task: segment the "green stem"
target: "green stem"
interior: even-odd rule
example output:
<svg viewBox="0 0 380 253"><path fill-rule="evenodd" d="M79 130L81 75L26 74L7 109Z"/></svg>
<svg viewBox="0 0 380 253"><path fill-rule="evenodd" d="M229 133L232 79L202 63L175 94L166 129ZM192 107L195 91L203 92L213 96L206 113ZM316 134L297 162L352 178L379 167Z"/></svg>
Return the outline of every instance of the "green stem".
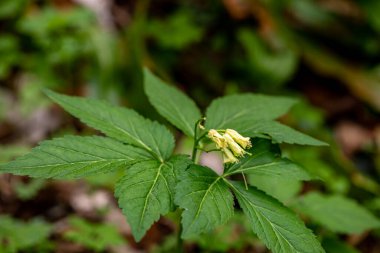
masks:
<svg viewBox="0 0 380 253"><path fill-rule="evenodd" d="M206 134L207 133L202 134L198 139L198 127L200 123L205 119L203 117L196 122L194 129L194 140L192 154L192 161L195 163L197 163L198 157L198 145L200 141Z"/></svg>
<svg viewBox="0 0 380 253"><path fill-rule="evenodd" d="M195 143L197 143L198 144L202 138L203 139L207 134L207 132L205 132L205 133L201 135L198 139L194 138L195 139Z"/></svg>
<svg viewBox="0 0 380 253"><path fill-rule="evenodd" d="M243 172L241 173L244 180L244 182L246 190L248 190L248 186L247 181Z"/></svg>
<svg viewBox="0 0 380 253"><path fill-rule="evenodd" d="M183 238L182 240L181 236L183 229L181 221L179 224L179 229L177 239L177 252L180 253L184 252Z"/></svg>
<svg viewBox="0 0 380 253"><path fill-rule="evenodd" d="M195 164L196 163L197 155L197 149L195 145L194 145L192 153L192 160Z"/></svg>
<svg viewBox="0 0 380 253"><path fill-rule="evenodd" d="M205 133L198 138L198 129L199 125L204 119L202 118L197 121L194 128L194 140L192 154L191 158L194 163L197 163L199 151L198 153L198 145L200 141L206 134L207 133ZM183 230L182 223L179 223L179 229L177 239L177 252L180 253L184 252L183 239L181 238L182 230Z"/></svg>

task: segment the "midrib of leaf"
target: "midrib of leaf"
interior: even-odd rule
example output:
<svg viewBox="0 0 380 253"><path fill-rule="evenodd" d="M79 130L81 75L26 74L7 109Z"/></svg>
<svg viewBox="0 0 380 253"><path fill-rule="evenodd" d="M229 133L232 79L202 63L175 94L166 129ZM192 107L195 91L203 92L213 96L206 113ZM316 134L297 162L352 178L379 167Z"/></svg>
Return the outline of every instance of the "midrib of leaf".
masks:
<svg viewBox="0 0 380 253"><path fill-rule="evenodd" d="M78 150L75 150L75 152L83 154L87 156L92 156L90 157L98 158L102 160L126 160L124 159L106 159L95 155ZM91 143L92 146L94 146L109 150L112 152L114 152L122 155L126 157L126 158L133 159L132 157L128 156L125 154L120 152L120 151L113 149L107 148L109 147L104 147ZM67 148L62 146L51 144L49 144L49 146L56 147L60 149L61 149L72 152L73 150ZM45 152L47 153L46 150Z"/></svg>
<svg viewBox="0 0 380 253"><path fill-rule="evenodd" d="M89 163L94 164L96 163L108 161L109 165L110 164L114 162L125 161L129 159L133 159L132 157L128 156L125 154L113 149L111 149L107 147L101 147L101 148L110 150L110 151L118 153L126 157L124 158L107 158L107 159L88 153L79 150L75 150L75 152L98 159L98 160L94 161L88 160L86 161L70 162L66 160L51 153L41 149L38 151L43 152L60 160L64 161L64 163L46 164L42 165L30 166L22 166L25 168L35 168L42 167L55 166L72 165ZM62 146L50 144L48 145L54 147L64 150L72 152L73 150L70 149ZM92 144L90 144L95 146L100 147L99 145Z"/></svg>
<svg viewBox="0 0 380 253"><path fill-rule="evenodd" d="M120 128L114 121L112 114L111 115L108 111L109 117L110 115L111 122L110 122L114 127L122 132L138 143L140 143L142 146L144 148L155 157L158 156L157 159L158 157L160 161L163 162L162 154L160 152L159 147L157 150L159 154L156 154L152 149L139 139L134 137L128 132L124 129ZM133 130L131 130L135 135L140 137L138 133L137 134L134 128ZM153 139L155 142L155 144L157 144L155 139L153 137Z"/></svg>
<svg viewBox="0 0 380 253"><path fill-rule="evenodd" d="M224 115L222 124L221 125L222 127L221 128L225 127L225 125L226 123L234 121L234 120L242 115L243 115L247 112L249 112L249 108L248 110L246 109L247 110L243 110L238 113L237 113L233 116L228 119L226 119L226 115Z"/></svg>
<svg viewBox="0 0 380 253"><path fill-rule="evenodd" d="M282 234L274 227L272 223L261 214L256 211L256 209L263 209L268 211L273 212L272 210L259 206L255 205L248 200L243 194L239 194L245 201L245 206L247 202L252 208L258 218L259 221L262 227L263 228L264 228L263 224L264 224L262 219L264 219L270 226L275 235L279 240L277 240L280 244L282 249L286 249L285 248L282 243L282 240L280 240L280 236L295 252L299 253L303 253L294 248L286 238L284 238ZM240 192L234 185L230 183L227 179L223 178L226 183L237 192ZM266 233L263 233L265 236L266 238ZM292 233L292 232L288 230L288 231ZM267 241L271 241L269 240L267 239Z"/></svg>
<svg viewBox="0 0 380 253"><path fill-rule="evenodd" d="M272 230L276 236L279 240L277 240L280 244L282 249L286 249L285 248L282 242L283 242L283 240L292 248L296 251L294 252L300 252L294 248L289 242L286 238L283 237L281 233L277 230L277 228L273 226L273 225L269 220L265 219L265 217L261 214L257 212L254 210L255 213L258 218L261 225L263 226L264 223L263 223L262 219L266 220L266 221L270 226ZM249 203L251 207L256 207L259 209L263 209L262 207L256 206L250 203ZM280 240L280 237L284 239L282 240ZM268 210L267 208L266 210ZM290 232L289 230L288 232Z"/></svg>
<svg viewBox="0 0 380 253"><path fill-rule="evenodd" d="M161 163L157 171L157 173L152 185L145 199L143 210L141 217L140 216L139 226L141 226L144 218L148 203L148 199L150 199L150 195L151 195L154 188L157 182L159 177L161 174L161 169L163 165L164 167L164 163ZM164 177L163 174L162 176Z"/></svg>
<svg viewBox="0 0 380 253"><path fill-rule="evenodd" d="M70 173L76 173L76 172L84 170L89 167L98 163L105 162L103 161L94 161L89 163L87 162L70 163L62 164L57 164L44 166L40 166L26 167L24 168L33 168L46 167L50 167L48 166L54 167L58 165L61 165L67 167L71 165L77 165L78 163L81 164L85 164L85 166L78 168L77 168L74 170L70 171ZM115 162L106 162L103 166L97 169L96 171L100 171L105 167ZM57 175L65 175L65 171L62 171L62 172Z"/></svg>
<svg viewBox="0 0 380 253"><path fill-rule="evenodd" d="M222 177L218 177L208 188L203 196L200 204L197 210L197 212L192 222L189 226L189 228L192 227L192 226L197 219L203 206L203 204L207 196L211 190L214 186Z"/></svg>
<svg viewBox="0 0 380 253"><path fill-rule="evenodd" d="M214 202L217 208L219 215L220 219L222 217L222 213L217 202L216 203L215 198L212 198L212 199ZM220 187L221 186L217 185L217 188L220 193ZM227 205L229 204L225 201L224 197L223 200L226 206Z"/></svg>
<svg viewBox="0 0 380 253"><path fill-rule="evenodd" d="M121 128L116 124L112 115L110 112L108 112L109 118L112 120L108 122L114 127L122 132L138 143L150 153L155 157L157 157L162 163L163 161L162 155L160 152L159 147L157 150L159 154L156 154L152 149L139 139L134 137L128 132L124 129ZM82 111L81 108L73 104L70 104L70 106L74 108L76 110ZM138 136L139 136L134 129L130 131L132 131ZM93 117L93 115L89 113L85 113L92 117ZM156 140L153 137L154 141Z"/></svg>
<svg viewBox="0 0 380 253"><path fill-rule="evenodd" d="M45 150L40 150L40 152L42 152L56 158L57 159L63 161L67 163L70 163L68 161L63 158L49 152Z"/></svg>
<svg viewBox="0 0 380 253"><path fill-rule="evenodd" d="M171 191L168 183L166 178L165 177L165 176L160 173L160 175L163 179L165 183L165 185L170 196L170 199L174 200L173 199L172 191ZM169 164L165 164L163 165L170 166L171 166L172 170L171 171L173 171L173 169L174 169L172 165L168 163ZM174 178L175 178L174 172L173 174Z"/></svg>
<svg viewBox="0 0 380 253"><path fill-rule="evenodd" d="M174 104L173 108L174 108L182 120L184 122L187 129L191 131L188 132L193 133L194 133L194 129L188 124L187 125L187 121L182 112L181 111L180 112L175 104ZM170 114L172 113L165 108L167 107L162 107L161 110L163 110ZM171 102L170 99L169 101ZM173 104L172 102L171 104ZM164 108L166 109L163 109Z"/></svg>
<svg viewBox="0 0 380 253"><path fill-rule="evenodd" d="M244 165L248 163L253 159L259 156L268 152L268 150L264 150L266 151L263 151L259 153L255 154L251 156L250 155L250 159L248 159L242 163L239 164L239 167L239 168L234 170L230 171L229 171L222 176L224 177L228 177L226 176L232 175L238 173L242 171L242 169L238 169L240 168L244 166ZM249 167L249 168L246 169L248 170L253 167ZM256 166L255 167L256 169Z"/></svg>
<svg viewBox="0 0 380 253"><path fill-rule="evenodd" d="M61 163L41 165L31 166L22 166L25 168L37 168L41 167L58 166L72 165L83 164L94 164L96 163L108 161L109 164L120 161L124 161L127 159L101 159L103 160L94 161L90 161L72 162Z"/></svg>
<svg viewBox="0 0 380 253"><path fill-rule="evenodd" d="M242 169L238 169L226 174L226 176L234 174L243 172L251 170L255 169L254 170L263 168L274 165L274 164L278 163L278 161L274 161L276 162L268 163L264 164L255 166L249 167Z"/></svg>
<svg viewBox="0 0 380 253"><path fill-rule="evenodd" d="M84 166L80 168L78 168L72 171L72 172L76 172L84 169L87 167L89 167L89 166L94 164L98 162L92 162L91 164L87 164ZM110 161L109 163L105 163L102 167L98 168L98 171L102 169L108 165L112 163ZM101 162L103 162L102 160Z"/></svg>
<svg viewBox="0 0 380 253"><path fill-rule="evenodd" d="M164 160L159 148L157 149L158 153L157 156L158 160L162 163L164 163ZM152 138L156 146L159 147L158 143L157 143L155 138ZM149 147L150 151L149 152L154 154L155 157L156 155Z"/></svg>

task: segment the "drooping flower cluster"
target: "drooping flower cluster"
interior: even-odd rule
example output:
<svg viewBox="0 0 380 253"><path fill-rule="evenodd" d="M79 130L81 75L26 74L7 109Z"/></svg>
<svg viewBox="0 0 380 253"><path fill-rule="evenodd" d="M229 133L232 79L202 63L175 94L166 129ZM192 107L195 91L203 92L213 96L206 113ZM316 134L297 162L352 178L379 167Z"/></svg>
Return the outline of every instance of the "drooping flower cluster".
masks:
<svg viewBox="0 0 380 253"><path fill-rule="evenodd" d="M223 152L223 163L234 163L239 161L238 158L243 156L248 153L245 149L249 149L252 145L250 141L249 137L245 137L241 136L238 132L232 129L226 129L222 135L216 129L211 129L208 133L208 137L214 142L217 148Z"/></svg>

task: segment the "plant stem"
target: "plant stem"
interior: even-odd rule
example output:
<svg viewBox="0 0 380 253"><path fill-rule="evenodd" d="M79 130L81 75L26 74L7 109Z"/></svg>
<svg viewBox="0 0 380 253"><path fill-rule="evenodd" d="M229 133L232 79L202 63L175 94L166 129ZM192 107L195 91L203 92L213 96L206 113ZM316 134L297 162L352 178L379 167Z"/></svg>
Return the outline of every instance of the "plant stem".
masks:
<svg viewBox="0 0 380 253"><path fill-rule="evenodd" d="M243 172L241 173L244 180L244 182L246 190L248 190L248 186L247 181Z"/></svg>
<svg viewBox="0 0 380 253"><path fill-rule="evenodd" d="M196 163L197 163L198 149L198 145L200 140L204 137L206 133L205 133L201 136L198 139L198 128L199 124L205 119L202 118L197 121L194 128L194 140L192 153L192 157L191 157L193 162Z"/></svg>
<svg viewBox="0 0 380 253"><path fill-rule="evenodd" d="M200 141L207 133L203 133L198 139L198 130L199 124L205 119L203 118L197 121L194 128L194 141L193 145L192 154L191 158L194 163L197 163L198 161L199 149L198 145ZM183 239L181 237L182 232L183 228L181 223L179 223L179 229L177 239L177 252L179 253L183 253L184 251Z"/></svg>
<svg viewBox="0 0 380 253"><path fill-rule="evenodd" d="M191 157L193 162L196 163L197 151L198 151L195 145L193 147L192 156L193 157Z"/></svg>
<svg viewBox="0 0 380 253"><path fill-rule="evenodd" d="M179 224L179 229L177 239L177 252L179 253L183 253L184 251L183 239L181 237L182 231L183 229L181 221Z"/></svg>

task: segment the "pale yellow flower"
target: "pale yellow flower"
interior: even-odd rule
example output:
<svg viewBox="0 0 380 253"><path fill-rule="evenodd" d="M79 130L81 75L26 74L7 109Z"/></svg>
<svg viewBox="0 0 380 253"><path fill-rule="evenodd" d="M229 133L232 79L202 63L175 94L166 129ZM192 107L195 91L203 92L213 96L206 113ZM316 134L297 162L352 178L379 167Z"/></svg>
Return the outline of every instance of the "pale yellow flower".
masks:
<svg viewBox="0 0 380 253"><path fill-rule="evenodd" d="M239 144L242 148L247 149L252 147L252 145L249 137L244 137L241 135L236 131L232 129L228 129L224 132L227 134L232 137L233 140Z"/></svg>
<svg viewBox="0 0 380 253"><path fill-rule="evenodd" d="M208 136L216 145L217 149L221 150L223 154L223 163L235 163L239 161L239 157L243 157L244 155L249 153L245 151L246 148L250 148L252 146L249 138L241 136L238 132L232 129L228 129L224 131L220 129L220 131L225 133L222 136L216 129L212 129L208 131Z"/></svg>
<svg viewBox="0 0 380 253"><path fill-rule="evenodd" d="M215 143L218 149L222 149L227 147L227 143L224 137L220 134L214 129L210 129L208 133L208 137Z"/></svg>
<svg viewBox="0 0 380 253"><path fill-rule="evenodd" d="M239 157L244 156L245 152L243 148L236 143L232 137L228 134L226 132L223 136L224 138L227 142L229 149L233 152L235 156Z"/></svg>
<svg viewBox="0 0 380 253"><path fill-rule="evenodd" d="M223 163L235 163L239 161L230 150L231 149L225 148L221 151L223 151Z"/></svg>

